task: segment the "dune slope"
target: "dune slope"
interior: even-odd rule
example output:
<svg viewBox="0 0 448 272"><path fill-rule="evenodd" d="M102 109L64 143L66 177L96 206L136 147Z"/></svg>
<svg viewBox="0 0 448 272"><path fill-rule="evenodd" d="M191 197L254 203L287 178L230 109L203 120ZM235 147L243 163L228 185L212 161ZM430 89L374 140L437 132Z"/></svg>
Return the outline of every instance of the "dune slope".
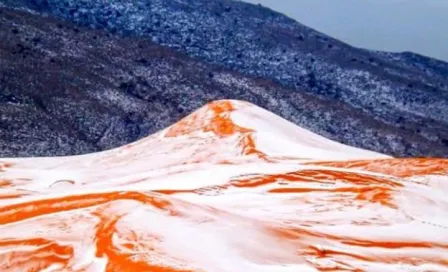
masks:
<svg viewBox="0 0 448 272"><path fill-rule="evenodd" d="M448 159L396 159L377 153L346 146L326 139L299 127L265 110L242 101L222 100L210 103L170 127L139 141L113 150L80 156L12 159L0 159L0 271L278 271L448 271Z"/></svg>

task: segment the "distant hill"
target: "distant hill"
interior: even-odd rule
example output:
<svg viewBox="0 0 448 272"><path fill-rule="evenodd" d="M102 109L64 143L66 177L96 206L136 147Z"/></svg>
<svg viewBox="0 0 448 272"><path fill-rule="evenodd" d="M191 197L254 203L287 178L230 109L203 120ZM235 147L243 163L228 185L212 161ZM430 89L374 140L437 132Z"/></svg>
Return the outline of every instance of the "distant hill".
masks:
<svg viewBox="0 0 448 272"><path fill-rule="evenodd" d="M207 101L225 98L247 100L272 111L295 123L331 139L347 144L397 156L429 156L448 157L448 64L412 53L397 54L364 50L352 47L300 24L285 16L260 6L233 1L200 0L196 1L82 1L56 0L34 1L0 0L7 7L1 8L0 21L1 56L0 97L2 116L0 122L1 156L16 156L77 154L111 148L140 138L172 123ZM35 12L13 10L9 7L24 7Z"/></svg>

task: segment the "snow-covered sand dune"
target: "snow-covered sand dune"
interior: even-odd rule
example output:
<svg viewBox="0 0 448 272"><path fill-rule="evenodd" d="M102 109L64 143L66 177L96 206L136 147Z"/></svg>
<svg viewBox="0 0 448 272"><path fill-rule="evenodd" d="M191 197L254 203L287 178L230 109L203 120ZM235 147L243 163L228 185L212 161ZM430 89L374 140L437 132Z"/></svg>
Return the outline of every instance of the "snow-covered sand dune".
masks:
<svg viewBox="0 0 448 272"><path fill-rule="evenodd" d="M241 101L224 100L210 103L171 127L132 144L101 153L70 157L15 159L0 159L0 271L196 271L227 272L244 271L448 271L448 160L434 159L397 159L333 142L294 125L258 107Z"/></svg>

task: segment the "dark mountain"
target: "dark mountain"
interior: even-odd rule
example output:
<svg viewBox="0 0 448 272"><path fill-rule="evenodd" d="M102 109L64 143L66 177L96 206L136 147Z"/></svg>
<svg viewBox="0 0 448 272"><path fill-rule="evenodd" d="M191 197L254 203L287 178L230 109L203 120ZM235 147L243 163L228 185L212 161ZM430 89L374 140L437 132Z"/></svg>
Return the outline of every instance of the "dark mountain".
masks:
<svg viewBox="0 0 448 272"><path fill-rule="evenodd" d="M0 121L0 156L20 156L77 154L111 148L135 140L170 124L208 101L223 98L243 99L264 107L304 127L337 141L398 156L448 156L448 64L412 53L395 54L357 49L315 31L269 9L240 2L203 0L189 1L138 1L0 0L5 6L24 7L35 12L0 9L0 108L2 115Z"/></svg>

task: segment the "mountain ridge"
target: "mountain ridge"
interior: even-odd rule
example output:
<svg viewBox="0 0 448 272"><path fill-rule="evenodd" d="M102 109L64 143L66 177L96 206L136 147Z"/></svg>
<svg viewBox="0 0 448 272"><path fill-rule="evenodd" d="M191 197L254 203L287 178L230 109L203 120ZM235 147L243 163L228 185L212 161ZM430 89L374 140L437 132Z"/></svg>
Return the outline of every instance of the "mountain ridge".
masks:
<svg viewBox="0 0 448 272"><path fill-rule="evenodd" d="M59 106L43 97L29 100L26 82L30 79L41 88L51 88L42 92L49 94L58 89L73 89L80 93L91 93L92 83L103 89L103 94L98 92L93 96L107 98L90 107L90 113L73 120L72 113L66 116L66 121L56 126L65 127L67 132L52 136L52 148L42 141L40 136L33 140L20 140L16 147L8 147L14 143L4 140L2 151L6 154L17 156L72 154L108 149L142 137L176 121L202 103L218 99L229 98L247 100L271 110L293 122L334 140L396 156L431 156L446 157L448 153L448 134L446 112L446 83L442 79L448 70L443 63L411 54L400 55L354 49L318 33L270 11L252 6L225 1L233 8L228 12L215 1L208 1L211 6L205 6L207 16L214 22L216 15L208 11L218 9L233 16L226 19L237 18L244 19L243 13L256 10L261 18L271 18L264 23L262 32L262 55L253 54L250 45L245 51L248 59L228 53L229 59L239 59L233 66L219 61L206 61L192 70L208 69L207 76L198 78L182 67L176 69L182 74L196 79L197 83L190 82L187 90L171 93L161 88L179 88L180 84L171 79L153 76L161 71L157 66L151 67L152 62L176 65L171 60L184 58L179 55L164 61L163 56L172 54L170 50L154 46L149 47L149 36L136 37L134 32L121 33L119 27L113 36L110 29L91 30L73 25L69 22L59 22L51 16L41 17L40 13L3 20L2 38L10 44L5 44L3 72L2 86L8 90L2 101L8 103L8 111L21 112L20 108L12 108L11 103L23 96L37 107L48 110L47 115L58 117L56 112L60 113ZM132 54L125 53L125 46L146 58L132 57L134 64L120 61L119 73L111 72L101 75L98 70L112 63L104 53L96 52L101 58L95 59L96 64L84 59L86 51L99 44L95 38L113 46L127 58ZM27 55L34 50L39 51L30 58L43 70L39 78L32 78L20 62L11 66L9 54ZM123 103L120 107L123 112L109 120L113 125L114 133L98 121L97 106L103 110L111 98L115 104ZM69 8L76 14L90 14L87 19L100 18L99 9L83 9L84 5L99 5L100 2L78 2L78 9L71 8L72 2L68 1L67 7L61 7L61 18ZM48 78L49 68L43 66L47 62L68 74L66 83L62 76L57 85L45 87L46 83L42 78ZM144 105L155 105L161 114L163 106L168 110L165 121L153 114L130 112L137 104L140 111ZM226 31L256 31L257 25L251 30L251 23L234 29L224 23L207 26L219 26L215 34L222 38ZM119 21L111 12L110 24L125 24L133 13L134 4L128 4L130 10L124 9ZM262 73L281 73L283 77L304 67L306 72L291 84L291 80ZM66 61L63 56L71 56L86 65L94 65L98 71L81 71L76 63ZM217 46L215 51L241 52L230 48L246 43L242 40L238 43L232 37L230 45ZM200 89L197 99L188 93L190 105L177 95L184 96L196 86ZM252 57L266 63L266 69L244 68L252 65ZM15 21L22 23L32 22L28 31L22 25L20 33L13 34ZM194 57L196 63L203 62L204 58L184 51L179 43L180 49L170 46L182 54L188 54ZM164 26L153 30L151 37L165 37L166 32ZM12 119L6 118L3 133L9 135L14 134L6 128L14 126ZM120 5L111 7L109 2L101 9L106 13L122 9ZM251 91L246 82L258 82L258 86L266 86L256 91ZM38 41L57 39L62 48L52 48L49 42ZM180 31L192 40L196 37L202 43L200 34ZM153 58L148 50L163 50L163 54L156 53L161 59ZM126 39L141 43L138 48L130 47ZM68 142L77 147L62 147L57 138L64 139L61 143ZM73 43L85 44L84 51L73 48ZM29 2L3 1L4 6ZM48 1L48 9L64 3ZM67 62L68 67L50 63L62 58L61 64ZM19 73L25 80L22 84L12 73ZM150 1L155 5L167 5L172 2ZM191 2L180 1L178 8L187 6ZM293 43L292 48L286 47L286 52L276 49ZM36 25L39 20L47 26L44 30ZM164 15L154 11L149 19ZM171 20L172 27L184 27ZM268 52L273 53L268 59L261 56ZM313 101L307 108L302 100ZM37 120L27 126L42 125ZM3 139L24 137L6 135ZM327 58L336 63L326 66ZM226 83L226 88L218 87L219 91L211 90ZM273 65L276 57L280 57L280 63ZM35 149L29 148L30 144L42 147ZM127 96L134 96L133 102L128 101ZM51 33L57 33L55 38L48 37ZM114 53L113 61L121 57ZM192 16L182 13L189 21ZM161 26L169 21L159 20ZM348 119L345 123L335 117ZM282 31L274 31L280 24ZM291 31L287 27L303 29ZM158 107L162 100L167 105ZM370 64L370 57L377 59ZM197 30L206 27L199 24ZM46 59L38 59L40 53ZM141 23L140 27L145 27L147 23ZM211 51L204 46L205 53ZM301 38L301 32L310 34L305 35ZM53 104L49 109L45 104ZM67 26L60 30L59 25ZM334 73L343 73L337 77ZM343 80L336 84L334 80ZM340 54L345 59L338 59ZM119 96L124 101L119 103ZM15 11L4 11L17 14ZM149 12L142 7L143 12ZM292 42L293 37L298 38ZM226 71L224 76L221 71Z"/></svg>

